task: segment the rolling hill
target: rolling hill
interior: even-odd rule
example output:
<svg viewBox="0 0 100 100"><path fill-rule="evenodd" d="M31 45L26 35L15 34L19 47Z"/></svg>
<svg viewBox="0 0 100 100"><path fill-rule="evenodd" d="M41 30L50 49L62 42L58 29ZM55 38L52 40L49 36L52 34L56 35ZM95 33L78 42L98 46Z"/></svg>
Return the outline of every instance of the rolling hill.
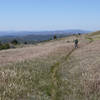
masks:
<svg viewBox="0 0 100 100"><path fill-rule="evenodd" d="M63 39L53 40L48 42L40 43L37 45L31 45L27 47L22 48L12 49L0 51L0 80L1 78L0 87L0 94L2 99L5 100L57 100L99 100L100 98L100 45L100 38L96 38L99 37L98 32L95 32L94 35L86 34L84 34L80 36L73 36L62 38ZM74 45L73 40L75 40L77 37L79 40L79 47L78 49L74 49Z"/></svg>

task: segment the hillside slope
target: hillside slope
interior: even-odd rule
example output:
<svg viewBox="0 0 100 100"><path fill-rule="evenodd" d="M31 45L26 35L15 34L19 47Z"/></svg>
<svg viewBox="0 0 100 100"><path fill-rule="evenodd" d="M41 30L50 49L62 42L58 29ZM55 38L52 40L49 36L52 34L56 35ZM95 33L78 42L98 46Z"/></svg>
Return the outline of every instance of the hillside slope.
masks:
<svg viewBox="0 0 100 100"><path fill-rule="evenodd" d="M96 35L92 36L93 35L83 35L79 36L73 36L61 39L55 41L51 41L46 43L42 43L35 46L28 47L19 49L15 49L4 51L0 51L0 80L1 78L0 87L0 97L4 100L99 100L100 98L100 72L99 68L100 64L100 50L99 43L100 45L100 40L99 38L97 39ZM75 39L78 38L79 40L79 48L74 50L73 43L74 45L73 40Z"/></svg>
<svg viewBox="0 0 100 100"><path fill-rule="evenodd" d="M70 58L68 62L62 65L62 66L59 71L62 82L62 86L65 88L63 89L62 94L62 98L60 100L64 99L65 100L66 100L66 93L67 92L63 92L63 91L67 91L66 90L68 87L70 91L72 92L68 94L68 98L67 99L70 98L70 100L74 100L74 98L79 98L76 100L99 100L100 98L100 45L99 47L100 43L100 39L97 40L94 36L88 37L89 40L90 38L90 43L89 43L82 47L74 51L70 56ZM63 83L66 83L64 86ZM74 97L72 96L73 94L74 96ZM92 42L91 40L92 38Z"/></svg>
<svg viewBox="0 0 100 100"><path fill-rule="evenodd" d="M92 36L100 35L100 31L97 31L90 34Z"/></svg>

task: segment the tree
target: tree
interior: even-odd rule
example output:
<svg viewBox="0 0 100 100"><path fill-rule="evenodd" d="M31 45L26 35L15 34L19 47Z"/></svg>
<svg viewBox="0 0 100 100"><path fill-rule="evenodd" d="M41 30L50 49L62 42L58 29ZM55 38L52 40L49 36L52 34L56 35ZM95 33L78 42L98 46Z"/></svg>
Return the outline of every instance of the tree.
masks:
<svg viewBox="0 0 100 100"><path fill-rule="evenodd" d="M0 45L1 47L2 43L0 40Z"/></svg>
<svg viewBox="0 0 100 100"><path fill-rule="evenodd" d="M16 40L12 40L11 43L15 45L19 44L17 43L19 42L15 39Z"/></svg>
<svg viewBox="0 0 100 100"><path fill-rule="evenodd" d="M24 44L29 44L26 42L24 42Z"/></svg>
<svg viewBox="0 0 100 100"><path fill-rule="evenodd" d="M57 36L55 34L53 38L56 39L57 39Z"/></svg>
<svg viewBox="0 0 100 100"><path fill-rule="evenodd" d="M78 33L78 35L81 35L81 33Z"/></svg>

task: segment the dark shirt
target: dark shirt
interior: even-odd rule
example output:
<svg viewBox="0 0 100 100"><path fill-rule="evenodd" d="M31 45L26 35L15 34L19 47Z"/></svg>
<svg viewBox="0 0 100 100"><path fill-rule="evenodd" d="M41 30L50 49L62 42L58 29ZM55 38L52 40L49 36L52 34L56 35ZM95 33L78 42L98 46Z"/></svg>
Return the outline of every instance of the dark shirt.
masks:
<svg viewBox="0 0 100 100"><path fill-rule="evenodd" d="M76 39L75 42L75 44L78 44L78 39Z"/></svg>

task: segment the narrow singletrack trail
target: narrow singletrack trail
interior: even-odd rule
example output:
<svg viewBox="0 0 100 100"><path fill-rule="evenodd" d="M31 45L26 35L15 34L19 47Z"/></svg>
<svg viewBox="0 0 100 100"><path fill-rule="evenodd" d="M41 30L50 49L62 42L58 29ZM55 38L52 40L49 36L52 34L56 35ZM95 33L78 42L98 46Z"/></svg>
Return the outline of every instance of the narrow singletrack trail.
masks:
<svg viewBox="0 0 100 100"><path fill-rule="evenodd" d="M77 49L75 49L73 48L64 58L61 62L57 62L52 66L51 67L51 71L52 85L51 94L52 100L59 100L59 90L58 92L59 86L59 78L57 74L58 70L60 66L60 64L61 64L66 61L66 63L72 53Z"/></svg>

